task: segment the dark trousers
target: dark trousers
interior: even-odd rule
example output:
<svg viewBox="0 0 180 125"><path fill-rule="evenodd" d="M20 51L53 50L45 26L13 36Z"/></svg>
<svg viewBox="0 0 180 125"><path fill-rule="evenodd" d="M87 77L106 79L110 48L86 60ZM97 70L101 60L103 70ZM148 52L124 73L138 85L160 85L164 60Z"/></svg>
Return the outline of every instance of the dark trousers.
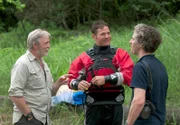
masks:
<svg viewBox="0 0 180 125"><path fill-rule="evenodd" d="M86 112L85 125L122 125L123 115L123 108L121 104L117 105L95 105L87 106L86 108Z"/></svg>
<svg viewBox="0 0 180 125"><path fill-rule="evenodd" d="M32 118L29 122L23 114L22 116L18 122L14 124L17 125L43 125L43 123L39 121L34 117L33 116L33 120Z"/></svg>

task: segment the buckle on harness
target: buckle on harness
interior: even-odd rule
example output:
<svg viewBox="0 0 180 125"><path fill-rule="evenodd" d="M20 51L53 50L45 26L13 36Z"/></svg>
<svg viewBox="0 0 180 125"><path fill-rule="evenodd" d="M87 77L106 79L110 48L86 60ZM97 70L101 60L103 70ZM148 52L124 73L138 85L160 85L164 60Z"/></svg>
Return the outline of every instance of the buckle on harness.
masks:
<svg viewBox="0 0 180 125"><path fill-rule="evenodd" d="M124 101L124 97L121 92L115 99L117 102L121 102Z"/></svg>
<svg viewBox="0 0 180 125"><path fill-rule="evenodd" d="M90 96L88 95L86 99L86 103L89 104L93 104L95 100Z"/></svg>
<svg viewBox="0 0 180 125"><path fill-rule="evenodd" d="M124 100L124 97L122 93L121 93L113 100L104 100L98 101L100 100L95 100L94 98L89 95L87 95L86 101L86 105L114 105L123 104Z"/></svg>

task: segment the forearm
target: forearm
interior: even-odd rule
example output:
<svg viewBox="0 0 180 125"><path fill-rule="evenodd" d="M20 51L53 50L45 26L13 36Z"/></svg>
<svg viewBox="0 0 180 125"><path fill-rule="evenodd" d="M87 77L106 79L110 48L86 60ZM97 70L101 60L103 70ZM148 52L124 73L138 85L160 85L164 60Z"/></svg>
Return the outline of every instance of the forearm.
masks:
<svg viewBox="0 0 180 125"><path fill-rule="evenodd" d="M139 114L140 113L136 112L138 111L132 108L130 108L130 109L127 120L128 124L129 125L133 125L137 118L138 118Z"/></svg>
<svg viewBox="0 0 180 125"><path fill-rule="evenodd" d="M58 80L53 84L52 89L52 94L53 96L56 95L57 92L60 87L65 84L66 84L67 86L68 82L70 76L71 78L72 74L66 74L61 76L60 76Z"/></svg>
<svg viewBox="0 0 180 125"><path fill-rule="evenodd" d="M113 85L121 85L123 83L124 79L122 73L118 72L105 76L105 83L109 83Z"/></svg>
<svg viewBox="0 0 180 125"><path fill-rule="evenodd" d="M52 89L52 96L56 95L57 92L59 88L62 84L59 82L57 81L53 84Z"/></svg>
<svg viewBox="0 0 180 125"><path fill-rule="evenodd" d="M128 124L129 125L133 125L137 118L139 117L140 113L142 110L144 106L145 102L145 98L146 90L139 88L134 88L134 95L133 99L131 103L131 106L129 111L127 120Z"/></svg>
<svg viewBox="0 0 180 125"><path fill-rule="evenodd" d="M121 49L118 49L116 56L118 62L117 63L119 64L119 68L118 70L122 75L124 80L123 83L124 84L128 86L130 86L131 81L132 77L132 71L134 66L133 61L128 53L128 52L125 51Z"/></svg>
<svg viewBox="0 0 180 125"><path fill-rule="evenodd" d="M139 105L135 103L132 102L128 115L127 120L128 124L126 125L133 125L137 118L138 118L141 111L143 107L143 105Z"/></svg>
<svg viewBox="0 0 180 125"><path fill-rule="evenodd" d="M69 84L71 85L69 85L71 89L76 90L78 90L78 86L79 84L82 80L86 80L86 75L82 72L78 74L80 75L76 78L72 79L71 79Z"/></svg>
<svg viewBox="0 0 180 125"><path fill-rule="evenodd" d="M30 111L31 113L31 110L26 103L24 99L24 97L22 97L10 96L10 98L12 101L16 106L22 113L23 114L26 116Z"/></svg>
<svg viewBox="0 0 180 125"><path fill-rule="evenodd" d="M74 90L78 90L78 86L80 81L76 79L72 79L70 83L70 88Z"/></svg>

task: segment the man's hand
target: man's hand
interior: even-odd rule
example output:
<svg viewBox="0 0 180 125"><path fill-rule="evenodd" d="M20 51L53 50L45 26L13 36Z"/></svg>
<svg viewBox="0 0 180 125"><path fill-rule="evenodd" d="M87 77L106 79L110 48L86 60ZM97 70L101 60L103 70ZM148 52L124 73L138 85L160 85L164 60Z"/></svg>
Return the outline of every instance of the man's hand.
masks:
<svg viewBox="0 0 180 125"><path fill-rule="evenodd" d="M104 76L96 76L91 80L92 84L99 86L104 85L105 84L105 80Z"/></svg>
<svg viewBox="0 0 180 125"><path fill-rule="evenodd" d="M64 84L68 84L69 77L74 76L71 74L67 74L60 76L58 80L58 83L62 85Z"/></svg>
<svg viewBox="0 0 180 125"><path fill-rule="evenodd" d="M83 90L84 91L88 90L88 89L91 85L92 84L84 80L82 80L78 85L78 90Z"/></svg>
<svg viewBox="0 0 180 125"><path fill-rule="evenodd" d="M61 85L68 84L69 77L74 76L71 74L67 74L60 76L58 80L53 84L52 93L53 97L54 96Z"/></svg>

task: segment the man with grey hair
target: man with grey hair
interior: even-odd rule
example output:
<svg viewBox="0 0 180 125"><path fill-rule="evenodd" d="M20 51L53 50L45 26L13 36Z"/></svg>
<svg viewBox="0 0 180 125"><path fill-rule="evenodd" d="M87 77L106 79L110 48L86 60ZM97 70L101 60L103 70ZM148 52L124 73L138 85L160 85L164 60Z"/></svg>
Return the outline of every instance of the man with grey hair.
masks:
<svg viewBox="0 0 180 125"><path fill-rule="evenodd" d="M160 33L154 28L154 27L143 24L137 24L134 29L134 33L131 40L130 41L131 49L131 53L137 56L139 59L135 66L133 70L133 75L131 83L132 93L132 99L130 108L128 116L126 123L126 125L163 125L165 124L166 116L166 99L168 84L168 77L165 66L162 63L162 62L155 57L154 53L158 47L161 43L162 42Z"/></svg>
<svg viewBox="0 0 180 125"><path fill-rule="evenodd" d="M51 103L51 96L56 94L56 93L60 86L67 83L69 76L71 76L70 74L66 74L62 76L53 84L53 79L49 68L45 61L44 61L42 57L48 55L48 51L50 47L50 33L44 30L38 29L35 30L29 33L27 40L27 45L28 49L26 53L19 58L14 65L12 70L11 73L11 84L9 90L9 95L14 104L13 120L13 124L18 125L49 125L50 123L50 119L48 113L50 109Z"/></svg>

